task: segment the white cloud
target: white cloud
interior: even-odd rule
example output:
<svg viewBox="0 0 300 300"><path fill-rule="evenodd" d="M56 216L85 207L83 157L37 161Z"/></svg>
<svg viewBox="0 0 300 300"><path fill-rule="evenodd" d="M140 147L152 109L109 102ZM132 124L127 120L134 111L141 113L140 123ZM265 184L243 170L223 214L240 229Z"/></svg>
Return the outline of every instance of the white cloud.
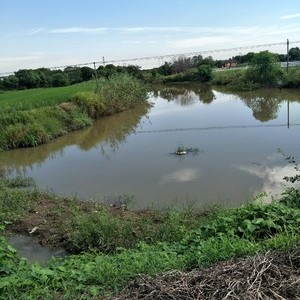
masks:
<svg viewBox="0 0 300 300"><path fill-rule="evenodd" d="M239 169L246 172L261 179L262 181L262 185L260 189L256 193L265 192L271 196L276 196L281 194L283 190L282 186L292 186L292 184L287 182L283 180L283 177L288 176L293 176L297 174L295 170L293 165L281 166L272 166L258 165L260 166L252 165L241 165L236 167ZM300 183L295 183L293 187L300 188Z"/></svg>
<svg viewBox="0 0 300 300"><path fill-rule="evenodd" d="M178 48L185 48L202 47L208 45L212 45L222 43L228 43L232 41L232 38L224 36L219 36L215 37L206 37L196 38L186 39L182 39L172 42L171 43L172 46Z"/></svg>
<svg viewBox="0 0 300 300"><path fill-rule="evenodd" d="M185 168L162 176L162 178L159 183L160 185L169 183L173 182L178 183L183 183L190 182L196 180L199 176L199 170L197 169L189 168Z"/></svg>
<svg viewBox="0 0 300 300"><path fill-rule="evenodd" d="M33 28L26 32L26 35L29 36L35 35L37 34L45 31L45 28L41 27L39 28Z"/></svg>
<svg viewBox="0 0 300 300"><path fill-rule="evenodd" d="M68 28L63 28L53 29L46 31L49 33L106 33L108 29L109 28L99 27L94 28L84 27L70 27Z"/></svg>
<svg viewBox="0 0 300 300"><path fill-rule="evenodd" d="M300 18L300 13L296 13L296 14L285 15L280 17L280 19L285 20L296 18Z"/></svg>
<svg viewBox="0 0 300 300"><path fill-rule="evenodd" d="M32 53L32 54L21 56L2 57L0 57L0 63L10 63L17 62L28 61L39 60L45 58L46 54L44 53Z"/></svg>

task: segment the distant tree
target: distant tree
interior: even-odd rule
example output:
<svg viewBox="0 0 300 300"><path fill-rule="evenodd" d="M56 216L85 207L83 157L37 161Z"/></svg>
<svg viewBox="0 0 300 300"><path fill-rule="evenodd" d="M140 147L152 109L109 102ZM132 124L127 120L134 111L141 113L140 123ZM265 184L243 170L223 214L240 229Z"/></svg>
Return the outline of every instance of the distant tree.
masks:
<svg viewBox="0 0 300 300"><path fill-rule="evenodd" d="M123 71L123 68L119 66L117 67L112 64L109 64L104 67L105 66L99 66L97 70L98 75L101 77L109 78L111 76L115 74L120 73Z"/></svg>
<svg viewBox="0 0 300 300"><path fill-rule="evenodd" d="M194 56L191 58L192 64L195 68L196 67L200 65L201 65L201 64L203 60L203 59L202 55L196 55L198 56Z"/></svg>
<svg viewBox="0 0 300 300"><path fill-rule="evenodd" d="M3 87L5 90L9 90L18 89L19 87L19 78L16 76L14 75L10 75L6 77L5 76L2 82L3 86Z"/></svg>
<svg viewBox="0 0 300 300"><path fill-rule="evenodd" d="M173 61L172 66L172 73L178 74L186 71L192 67L192 63L191 58L187 58L183 56L182 56L175 60Z"/></svg>
<svg viewBox="0 0 300 300"><path fill-rule="evenodd" d="M79 67L75 67L69 66L71 67L66 67L63 72L69 77L69 81L71 85L72 84L79 83L83 81L82 77L81 68Z"/></svg>
<svg viewBox="0 0 300 300"><path fill-rule="evenodd" d="M249 52L245 55L242 55L241 57L241 61L239 62L243 63L247 63L251 62L251 61L253 58L255 54L254 52Z"/></svg>
<svg viewBox="0 0 300 300"><path fill-rule="evenodd" d="M92 79L95 73L95 72L92 68L88 67L82 67L81 70L81 76L83 81L87 81Z"/></svg>
<svg viewBox="0 0 300 300"><path fill-rule="evenodd" d="M38 74L38 75L40 79L39 86L40 87L47 87L51 86L50 80L51 72L53 72L49 69L44 68L40 68L33 71Z"/></svg>
<svg viewBox="0 0 300 300"><path fill-rule="evenodd" d="M129 65L125 67L124 66L124 70L129 74L135 77L140 79L142 78L142 74L141 67L136 65Z"/></svg>
<svg viewBox="0 0 300 300"><path fill-rule="evenodd" d="M19 81L19 88L22 89L27 89L36 88L40 86L41 79L40 78L39 73L33 70L22 69L16 72L15 71L15 76L18 77Z"/></svg>
<svg viewBox="0 0 300 300"><path fill-rule="evenodd" d="M287 58L287 55L285 54L278 54L277 57L278 57L278 61L282 62L286 62Z"/></svg>
<svg viewBox="0 0 300 300"><path fill-rule="evenodd" d="M65 74L61 72L57 73L56 73L52 75L51 74L50 81L52 86L54 87L58 87L65 86L69 85L69 77Z"/></svg>
<svg viewBox="0 0 300 300"><path fill-rule="evenodd" d="M161 66L159 67L157 71L158 71L158 73L165 76L173 74L172 73L172 67L171 63L167 62L166 62Z"/></svg>
<svg viewBox="0 0 300 300"><path fill-rule="evenodd" d="M252 61L251 59L250 67L246 73L246 78L251 81L257 83L264 85L271 85L275 84L277 79L278 79L282 72L280 67L277 63L278 59L276 55L267 51L264 51L254 54Z"/></svg>
<svg viewBox="0 0 300 300"><path fill-rule="evenodd" d="M295 61L299 61L300 59L300 51L299 47L294 47L296 48L291 48L289 51L289 56L290 60Z"/></svg>
<svg viewBox="0 0 300 300"><path fill-rule="evenodd" d="M206 65L211 67L212 69L215 65L215 63L212 57L210 56L207 57L202 60L200 65Z"/></svg>

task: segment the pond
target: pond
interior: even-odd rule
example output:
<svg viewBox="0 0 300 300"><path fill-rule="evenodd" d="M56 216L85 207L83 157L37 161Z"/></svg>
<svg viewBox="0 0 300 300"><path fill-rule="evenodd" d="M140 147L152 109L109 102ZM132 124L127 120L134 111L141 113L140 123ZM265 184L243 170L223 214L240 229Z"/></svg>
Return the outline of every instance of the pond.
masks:
<svg viewBox="0 0 300 300"><path fill-rule="evenodd" d="M19 149L0 153L0 163L4 165L14 174L22 174L35 178L39 186L60 193L77 196L82 199L90 199L111 204L129 202L133 209L197 206L204 207L216 204L226 206L236 206L249 201L263 192L270 196L282 193L283 176L293 176L295 163L289 163L282 153L300 158L300 90L264 90L234 93L223 88L204 85L157 86L149 95L149 101L153 104L150 109L141 107L97 121L94 126L61 137L47 144L35 148ZM198 148L199 152L178 156L173 154L178 146Z"/></svg>

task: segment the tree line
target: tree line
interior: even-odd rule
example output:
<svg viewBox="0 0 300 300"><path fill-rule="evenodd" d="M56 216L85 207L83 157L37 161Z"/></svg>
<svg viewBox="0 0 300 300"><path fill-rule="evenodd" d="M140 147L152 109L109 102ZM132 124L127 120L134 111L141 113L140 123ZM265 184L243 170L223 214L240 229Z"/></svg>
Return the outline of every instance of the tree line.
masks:
<svg viewBox="0 0 300 300"><path fill-rule="evenodd" d="M233 62L237 65L251 64L255 56L255 52L248 52L247 54L234 56L227 60L215 60L210 56L205 58L200 55L189 57L182 56L170 62L166 62L159 67L148 70L143 70L138 66L134 65L124 66L117 66L110 64L103 66L99 66L96 71L91 68L86 66L82 67L70 66L62 70L51 70L47 68L29 69L20 69L12 75L7 76L0 79L0 90L6 90L27 89L43 87L59 87L79 83L90 80L95 77L104 78L108 78L113 75L119 73L126 73L146 82L168 82L195 81L206 82L211 80L212 68L221 68L225 62ZM300 60L300 51L299 47L289 49L289 57L290 61ZM272 53L276 61L283 62L287 60L287 55Z"/></svg>

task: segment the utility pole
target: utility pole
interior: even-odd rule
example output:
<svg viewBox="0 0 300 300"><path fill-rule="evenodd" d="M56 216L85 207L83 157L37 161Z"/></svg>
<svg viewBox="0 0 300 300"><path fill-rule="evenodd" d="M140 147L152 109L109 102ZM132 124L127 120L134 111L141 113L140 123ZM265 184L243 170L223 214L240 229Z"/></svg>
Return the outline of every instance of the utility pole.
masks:
<svg viewBox="0 0 300 300"><path fill-rule="evenodd" d="M102 58L103 62L103 66L105 66L105 60L104 55Z"/></svg>
<svg viewBox="0 0 300 300"><path fill-rule="evenodd" d="M289 39L287 39L287 69L286 67L288 73L289 69Z"/></svg>
<svg viewBox="0 0 300 300"><path fill-rule="evenodd" d="M98 79L96 67L96 63L94 62L93 61L95 75L96 85L96 90L98 90Z"/></svg>

